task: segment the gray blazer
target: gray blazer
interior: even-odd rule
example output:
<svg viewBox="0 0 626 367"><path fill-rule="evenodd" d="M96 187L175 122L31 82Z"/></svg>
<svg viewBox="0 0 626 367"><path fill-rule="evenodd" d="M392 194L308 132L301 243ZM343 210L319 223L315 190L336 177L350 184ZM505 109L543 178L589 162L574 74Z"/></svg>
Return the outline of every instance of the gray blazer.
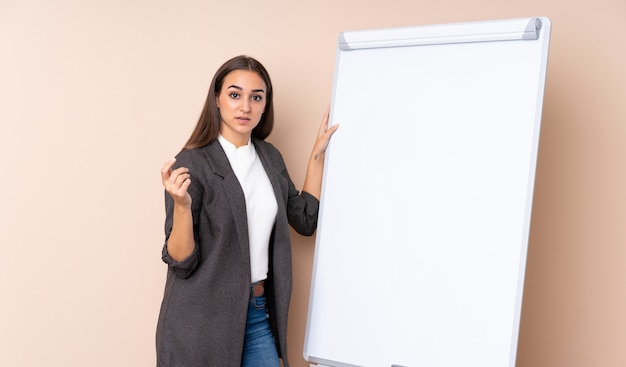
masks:
<svg viewBox="0 0 626 367"><path fill-rule="evenodd" d="M215 141L204 147L182 151L178 156L174 168L182 166L189 168L192 180L188 191L191 195L195 242L194 252L185 260L176 263L167 253L167 240L172 228L173 199L165 192L165 242L162 253L162 260L169 266L156 334L157 367L198 367L203 366L240 367L250 289L250 266L248 232L244 194L239 183L219 142ZM319 202L315 197L305 192L299 193L291 180L279 151L269 143L253 138L252 141L273 187L278 205L278 212L270 241L269 268L266 290L271 325L284 366L288 367L286 339L287 322L292 283L292 266L289 224L300 234L313 235L317 225Z"/></svg>

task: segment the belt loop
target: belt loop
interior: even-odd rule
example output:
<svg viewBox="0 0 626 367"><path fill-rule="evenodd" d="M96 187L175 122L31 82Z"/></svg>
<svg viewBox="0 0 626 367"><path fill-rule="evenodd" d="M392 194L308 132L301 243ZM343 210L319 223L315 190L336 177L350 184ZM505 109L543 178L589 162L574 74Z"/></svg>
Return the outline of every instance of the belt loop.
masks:
<svg viewBox="0 0 626 367"><path fill-rule="evenodd" d="M264 286L265 282L266 281L262 280L252 285L252 296L257 297L264 295Z"/></svg>

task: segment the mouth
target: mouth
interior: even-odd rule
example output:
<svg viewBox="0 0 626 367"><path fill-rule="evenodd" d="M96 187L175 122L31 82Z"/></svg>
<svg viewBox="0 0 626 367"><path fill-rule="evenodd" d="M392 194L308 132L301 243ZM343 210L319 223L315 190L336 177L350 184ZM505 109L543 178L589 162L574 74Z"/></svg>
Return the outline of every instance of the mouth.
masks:
<svg viewBox="0 0 626 367"><path fill-rule="evenodd" d="M246 123L250 121L250 118L249 118L245 116L240 116L235 119L243 123Z"/></svg>

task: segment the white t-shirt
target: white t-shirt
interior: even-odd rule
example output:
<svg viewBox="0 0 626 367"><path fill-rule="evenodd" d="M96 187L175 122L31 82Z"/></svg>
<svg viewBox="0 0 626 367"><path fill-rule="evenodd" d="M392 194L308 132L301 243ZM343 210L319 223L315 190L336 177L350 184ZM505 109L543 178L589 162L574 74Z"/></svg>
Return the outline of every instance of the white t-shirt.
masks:
<svg viewBox="0 0 626 367"><path fill-rule="evenodd" d="M249 238L251 273L251 282L254 283L266 279L268 271L268 253L270 236L274 225L277 213L277 201L270 181L251 141L246 145L238 148L219 134L218 139L226 154L237 178L243 190L245 198Z"/></svg>

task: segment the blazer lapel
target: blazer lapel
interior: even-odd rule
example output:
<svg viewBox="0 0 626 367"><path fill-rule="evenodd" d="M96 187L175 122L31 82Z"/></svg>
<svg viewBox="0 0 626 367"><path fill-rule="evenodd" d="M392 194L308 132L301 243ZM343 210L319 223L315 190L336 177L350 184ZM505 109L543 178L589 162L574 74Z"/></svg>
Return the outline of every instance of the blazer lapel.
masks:
<svg viewBox="0 0 626 367"><path fill-rule="evenodd" d="M240 184L230 164L226 155L217 139L205 147L207 159L211 167L211 171L222 179L223 192L225 193L229 207L230 212L234 220L236 231L240 240L239 245L241 249L243 257L248 264L249 269L249 239L247 218L246 211L245 197Z"/></svg>
<svg viewBox="0 0 626 367"><path fill-rule="evenodd" d="M272 185L278 206L278 212L277 216L282 213L286 213L287 189L287 183L284 177L276 169L275 165L268 157L264 148L264 144L259 143L257 144L253 138L252 140L259 157Z"/></svg>

